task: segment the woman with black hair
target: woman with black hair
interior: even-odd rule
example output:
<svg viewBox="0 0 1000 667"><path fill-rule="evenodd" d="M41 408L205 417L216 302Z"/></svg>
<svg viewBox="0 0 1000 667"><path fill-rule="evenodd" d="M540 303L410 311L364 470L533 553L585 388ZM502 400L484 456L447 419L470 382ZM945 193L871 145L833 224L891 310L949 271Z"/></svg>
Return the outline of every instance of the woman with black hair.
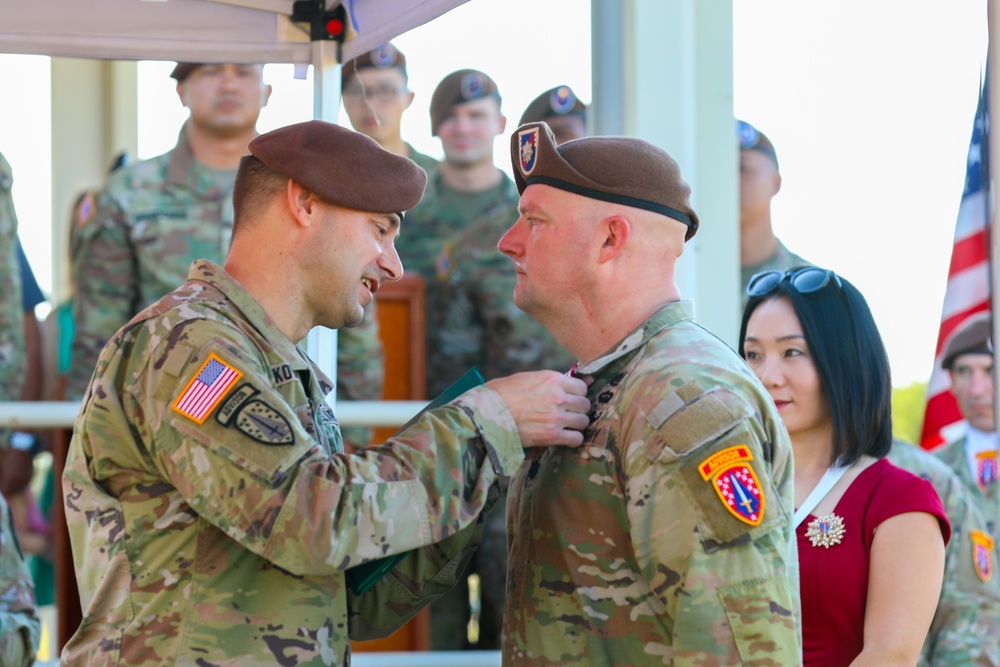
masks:
<svg viewBox="0 0 1000 667"><path fill-rule="evenodd" d="M813 266L787 271L769 271L755 275L746 286L749 298L742 320L739 351L774 400L792 441L795 470L795 516L799 555L804 664L830 666L915 665L934 614L942 582L945 547L951 531L938 496L930 484L884 460L892 444L890 370L884 345L865 299L851 283L830 271Z"/></svg>

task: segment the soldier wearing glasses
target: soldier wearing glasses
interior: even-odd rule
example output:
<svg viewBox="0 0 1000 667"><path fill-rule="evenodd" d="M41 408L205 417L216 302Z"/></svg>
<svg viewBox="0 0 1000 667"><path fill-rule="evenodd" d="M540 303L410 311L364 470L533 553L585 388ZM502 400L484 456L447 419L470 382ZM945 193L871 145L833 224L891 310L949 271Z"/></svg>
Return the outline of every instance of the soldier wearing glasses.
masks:
<svg viewBox="0 0 1000 667"><path fill-rule="evenodd" d="M383 148L398 155L410 158L428 173L439 163L436 159L418 152L401 137L401 116L412 104L415 94L408 89L408 75L405 55L390 43L386 43L344 64L342 70L342 91L343 103L353 128L377 141Z"/></svg>

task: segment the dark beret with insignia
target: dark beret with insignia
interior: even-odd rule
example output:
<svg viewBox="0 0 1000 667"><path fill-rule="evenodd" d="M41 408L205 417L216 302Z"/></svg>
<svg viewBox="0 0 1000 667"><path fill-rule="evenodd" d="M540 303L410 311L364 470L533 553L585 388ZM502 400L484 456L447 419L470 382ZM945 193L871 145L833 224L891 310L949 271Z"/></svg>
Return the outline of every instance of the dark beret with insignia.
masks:
<svg viewBox="0 0 1000 667"><path fill-rule="evenodd" d="M178 62L170 75L170 76L179 82L183 81L196 69L206 63L200 63Z"/></svg>
<svg viewBox="0 0 1000 667"><path fill-rule="evenodd" d="M405 55L390 43L385 43L343 64L342 71L342 87L353 79L355 72L366 68L385 69L395 68L400 70L405 78L407 78L406 60Z"/></svg>
<svg viewBox="0 0 1000 667"><path fill-rule="evenodd" d="M772 143L766 135L747 122L740 120L737 123L737 133L739 142L740 150L754 150L762 153L768 156L774 163L777 168L778 162L775 149Z"/></svg>
<svg viewBox="0 0 1000 667"><path fill-rule="evenodd" d="M414 207L422 196L426 182L426 173L411 160L386 150L370 137L338 125L319 120L311 120L286 126L258 136L249 143L249 152L273 170L297 182L330 204L360 211L380 213L398 213Z"/></svg>
<svg viewBox="0 0 1000 667"><path fill-rule="evenodd" d="M681 176L678 163L661 149L641 139L619 136L595 136L571 140L557 146L550 128L542 121L521 126L511 136L511 153L514 177L519 193L532 184L543 184L586 197L651 211L672 218L688 226L686 240L692 238L698 229L699 219L689 203L691 189Z"/></svg>
<svg viewBox="0 0 1000 667"><path fill-rule="evenodd" d="M943 369L949 370L958 356L968 354L976 354L993 355L993 349L992 341L993 329L992 318L988 312L982 312L968 317L953 333L946 344L941 365Z"/></svg>
<svg viewBox="0 0 1000 667"><path fill-rule="evenodd" d="M580 101L570 87L563 85L551 89L536 97L528 106L521 117L519 125L523 125L532 122L543 121L548 118L566 115L576 115L586 118L587 105Z"/></svg>
<svg viewBox="0 0 1000 667"><path fill-rule="evenodd" d="M449 114L453 106L483 98L492 97L500 102L501 98L495 81L483 72L472 69L464 69L453 72L445 77L437 86L432 96L430 104L430 113L432 136L437 136L437 128Z"/></svg>

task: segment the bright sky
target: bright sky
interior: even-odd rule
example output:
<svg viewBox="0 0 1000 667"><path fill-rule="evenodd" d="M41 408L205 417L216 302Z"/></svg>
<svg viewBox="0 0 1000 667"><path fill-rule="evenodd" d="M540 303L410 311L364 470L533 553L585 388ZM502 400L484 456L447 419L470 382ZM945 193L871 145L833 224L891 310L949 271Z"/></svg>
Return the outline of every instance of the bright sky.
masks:
<svg viewBox="0 0 1000 667"><path fill-rule="evenodd" d="M737 116L755 124L773 140L782 166L783 189L774 202L775 230L790 248L806 258L839 271L860 287L872 306L891 356L895 386L926 380L930 372L986 43L985 2L960 0L947 3L895 0L819 3L796 0L734 0L734 102ZM440 143L430 136L427 106L435 85L455 68L474 67L489 73L499 83L510 132L526 106L539 92L559 84L569 84L585 102L591 100L590 10L587 0L473 0L440 18L393 41L408 58L411 88L418 94L404 121L403 136L424 153L440 155ZM0 90L18 92L20 103L0 105L0 147L15 171L15 197L23 241L44 291L51 290L51 219L48 60L42 57L0 56ZM169 73L173 63L140 64L140 157L151 157L172 147L186 111L179 105ZM271 65L265 74L275 91L258 124L261 131L312 117L312 81L293 80L291 66ZM497 165L509 172L506 135L496 143ZM536 26L553 26L528 39L523 27L527 15ZM61 230L69 212L61 212L55 219Z"/></svg>

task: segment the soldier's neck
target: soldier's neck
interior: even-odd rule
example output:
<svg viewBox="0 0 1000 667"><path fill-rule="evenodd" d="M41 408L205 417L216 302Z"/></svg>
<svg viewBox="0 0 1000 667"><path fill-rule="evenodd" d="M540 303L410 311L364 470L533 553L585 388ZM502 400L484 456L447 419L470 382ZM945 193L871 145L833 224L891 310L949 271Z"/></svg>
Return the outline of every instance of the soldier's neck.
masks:
<svg viewBox="0 0 1000 667"><path fill-rule="evenodd" d="M492 160L471 165L461 165L446 161L442 162L440 167L443 183L450 188L462 192L477 192L487 190L497 185L503 177L503 173L493 164Z"/></svg>
<svg viewBox="0 0 1000 667"><path fill-rule="evenodd" d="M741 266L753 266L759 264L772 257L777 251L779 241L773 232L769 213L766 219L758 220L749 224L741 225L740 238Z"/></svg>
<svg viewBox="0 0 1000 667"><path fill-rule="evenodd" d="M191 124L189 128L189 140L192 153L196 161L209 168L221 170L230 170L238 168L240 160L243 156L250 154L247 145L256 136L256 132L253 128L235 135L222 137L211 134Z"/></svg>

